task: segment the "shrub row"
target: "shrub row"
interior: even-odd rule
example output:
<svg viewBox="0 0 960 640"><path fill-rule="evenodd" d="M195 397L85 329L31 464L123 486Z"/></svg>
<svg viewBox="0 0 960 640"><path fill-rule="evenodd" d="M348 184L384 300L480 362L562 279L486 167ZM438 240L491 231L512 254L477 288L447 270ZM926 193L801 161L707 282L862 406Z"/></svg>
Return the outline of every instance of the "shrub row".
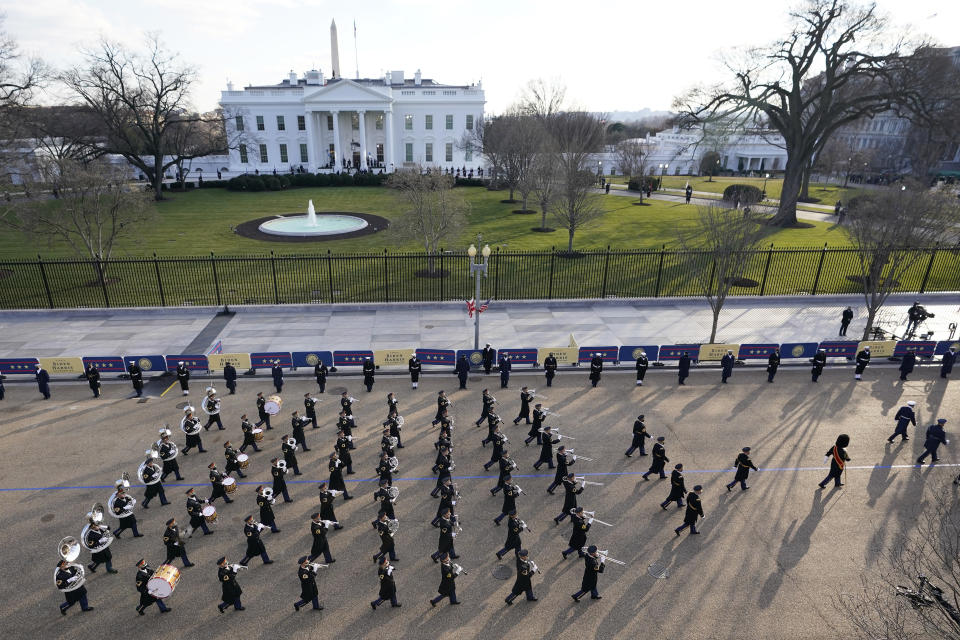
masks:
<svg viewBox="0 0 960 640"><path fill-rule="evenodd" d="M746 184L731 184L724 189L722 199L729 202L738 201L740 205L749 205L759 203L763 198L763 193L761 189L755 186Z"/></svg>
<svg viewBox="0 0 960 640"><path fill-rule="evenodd" d="M658 190L660 187L660 179L652 177L631 177L628 183L628 190L635 191Z"/></svg>

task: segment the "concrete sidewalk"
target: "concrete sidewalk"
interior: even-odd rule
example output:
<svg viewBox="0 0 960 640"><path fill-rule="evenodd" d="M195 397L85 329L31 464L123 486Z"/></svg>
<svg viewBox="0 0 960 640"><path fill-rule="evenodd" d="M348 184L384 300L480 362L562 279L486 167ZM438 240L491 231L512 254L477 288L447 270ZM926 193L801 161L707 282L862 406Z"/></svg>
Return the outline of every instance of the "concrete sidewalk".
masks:
<svg viewBox="0 0 960 640"><path fill-rule="evenodd" d="M413 348L461 349L473 347L473 325L462 302L337 305L300 305L231 307L234 316L218 316L219 308L181 308L9 311L0 312L0 357L108 356L126 354L154 354L203 353L219 338L225 352ZM493 303L481 317L481 340L499 348L566 346L571 332L581 346L695 343L708 341L712 317L705 300L698 298L664 298L656 299L522 301ZM794 296L790 297L739 297L728 300L720 316L717 343L820 341L837 337L841 311L849 304L856 312L847 337L859 340L865 319L862 296ZM933 331L935 340L949 339L948 324L958 322L958 293L893 295L879 314L878 324L902 336L908 307L917 299L937 316L924 324L923 331Z"/></svg>

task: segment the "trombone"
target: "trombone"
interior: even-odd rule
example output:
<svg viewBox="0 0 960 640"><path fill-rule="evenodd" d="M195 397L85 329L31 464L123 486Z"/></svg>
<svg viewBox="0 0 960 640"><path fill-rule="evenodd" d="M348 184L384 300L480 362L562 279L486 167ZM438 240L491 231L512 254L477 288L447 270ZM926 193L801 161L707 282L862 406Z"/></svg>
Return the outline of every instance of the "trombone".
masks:
<svg viewBox="0 0 960 640"><path fill-rule="evenodd" d="M609 561L626 567L627 563L608 556L608 550L598 550L597 552L600 557L601 564ZM581 551L586 554L588 547L582 547Z"/></svg>
<svg viewBox="0 0 960 640"><path fill-rule="evenodd" d="M566 449L566 453L573 454L573 461L578 459L586 461L594 461L594 459L585 456L581 456L575 455L575 449L571 448L570 449Z"/></svg>
<svg viewBox="0 0 960 640"><path fill-rule="evenodd" d="M583 511L583 515L587 517L589 524L595 522L602 525L613 527L614 525L600 520L594 517L595 515L595 511ZM576 508L571 508L568 512L572 515L576 515Z"/></svg>
<svg viewBox="0 0 960 640"><path fill-rule="evenodd" d="M579 477L575 476L574 478L575 482L579 482L583 486L591 485L598 486L604 486L604 483L600 482L589 481L585 480L585 477Z"/></svg>

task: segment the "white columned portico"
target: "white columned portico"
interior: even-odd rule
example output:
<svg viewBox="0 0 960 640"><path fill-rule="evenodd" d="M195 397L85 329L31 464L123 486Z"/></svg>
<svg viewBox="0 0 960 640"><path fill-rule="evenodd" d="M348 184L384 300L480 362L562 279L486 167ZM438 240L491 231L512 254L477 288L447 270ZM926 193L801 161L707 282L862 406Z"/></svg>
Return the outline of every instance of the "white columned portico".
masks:
<svg viewBox="0 0 960 640"><path fill-rule="evenodd" d="M342 164L341 161L341 143L339 123L339 111L333 110L331 113L333 120L333 136L334 152L333 159L334 171L340 170Z"/></svg>
<svg viewBox="0 0 960 640"><path fill-rule="evenodd" d="M305 129L307 141L308 162L306 164L309 171L313 171L313 167L319 168L321 165L319 161L320 157L317 151L317 142L318 136L315 130L315 113L312 111L306 111L305 116ZM299 148L297 152L299 155Z"/></svg>
<svg viewBox="0 0 960 640"><path fill-rule="evenodd" d="M385 109L384 114L385 142L384 143L384 166L388 172L395 170L393 154L393 114L391 109Z"/></svg>
<svg viewBox="0 0 960 640"><path fill-rule="evenodd" d="M363 171L368 169L367 156L366 121L365 118L366 114L366 110L358 110L359 129L360 141L360 167Z"/></svg>

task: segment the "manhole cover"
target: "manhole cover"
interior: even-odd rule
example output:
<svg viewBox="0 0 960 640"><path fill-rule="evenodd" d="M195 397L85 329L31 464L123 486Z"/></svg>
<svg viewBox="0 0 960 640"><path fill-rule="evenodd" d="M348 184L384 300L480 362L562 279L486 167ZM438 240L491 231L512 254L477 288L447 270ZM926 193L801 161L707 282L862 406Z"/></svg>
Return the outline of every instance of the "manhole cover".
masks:
<svg viewBox="0 0 960 640"><path fill-rule="evenodd" d="M148 402L148 398L140 398L138 401L139 404L146 403Z"/></svg>
<svg viewBox="0 0 960 640"><path fill-rule="evenodd" d="M55 514L49 513L48 514L44 514L40 519L44 523L52 521L55 517Z"/></svg>
<svg viewBox="0 0 960 640"><path fill-rule="evenodd" d="M345 387L334 387L327 390L331 393L337 395L341 394L348 391L349 390Z"/></svg>
<svg viewBox="0 0 960 640"><path fill-rule="evenodd" d="M648 571L651 576L660 579L666 579L669 575L669 570L665 565L655 562L648 566Z"/></svg>
<svg viewBox="0 0 960 640"><path fill-rule="evenodd" d="M510 567L506 565L501 564L496 566L492 572L493 577L499 580L506 580L510 579L513 575L513 571Z"/></svg>

